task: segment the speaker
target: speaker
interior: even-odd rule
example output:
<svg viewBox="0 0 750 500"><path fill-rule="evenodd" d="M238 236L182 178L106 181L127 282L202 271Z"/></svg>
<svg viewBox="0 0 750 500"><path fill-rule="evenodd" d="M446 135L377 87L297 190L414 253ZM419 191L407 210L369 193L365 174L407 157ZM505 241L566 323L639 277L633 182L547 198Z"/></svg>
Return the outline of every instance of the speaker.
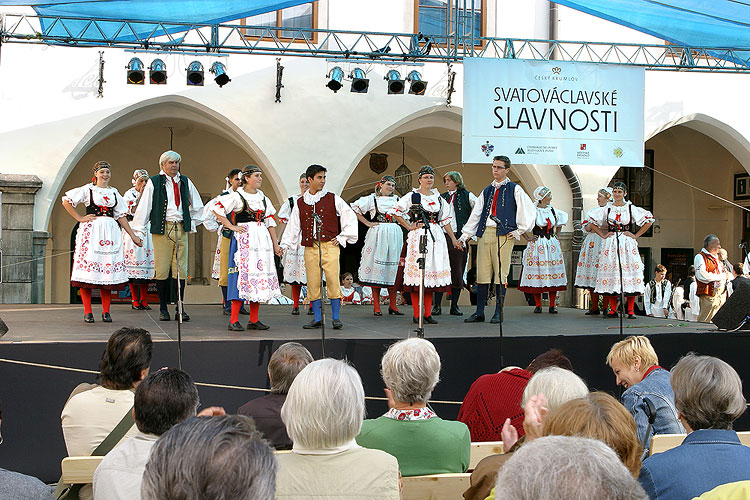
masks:
<svg viewBox="0 0 750 500"><path fill-rule="evenodd" d="M739 329L746 330L750 330L750 298L750 279L735 279L732 286L736 286L732 294L711 320L720 330L735 330Z"/></svg>

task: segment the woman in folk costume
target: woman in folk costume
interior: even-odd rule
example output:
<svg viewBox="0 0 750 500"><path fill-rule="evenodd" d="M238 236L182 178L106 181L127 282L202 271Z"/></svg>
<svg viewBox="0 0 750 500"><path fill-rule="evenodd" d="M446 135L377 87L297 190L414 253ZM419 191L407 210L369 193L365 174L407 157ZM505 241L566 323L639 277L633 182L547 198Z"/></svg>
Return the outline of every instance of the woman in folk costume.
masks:
<svg viewBox="0 0 750 500"><path fill-rule="evenodd" d="M420 272L418 264L420 237L425 234L423 220L428 220L429 232L427 236L427 249L424 278L424 323L435 324L439 323L431 317L432 301L432 292L438 291L445 292L449 291L452 282L449 258L445 241L446 233L454 246L458 244L452 231L443 232L443 228L450 228L450 222L453 215L451 207L434 188L434 169L429 166L424 166L419 170L418 181L420 186L397 201L390 213L409 231L403 255L405 265L398 272L403 274L402 285L402 293L411 293L414 315L413 320L417 324L419 313L419 300ZM408 216L409 222L405 220Z"/></svg>
<svg viewBox="0 0 750 500"><path fill-rule="evenodd" d="M599 294L595 293L596 278L598 269L601 246L603 240L601 235L597 232L594 224L589 223L584 226L584 230L589 232L583 242L576 271L575 282L575 287L585 289L590 292L590 305L589 310L584 314L589 315L597 315L600 313L599 304ZM598 207L603 207L612 201L612 188L606 187L599 190L597 194L597 201ZM592 219L588 216L588 220Z"/></svg>
<svg viewBox="0 0 750 500"><path fill-rule="evenodd" d="M395 195L396 182L394 177L386 175L377 184L374 193L363 197L359 199L351 205L358 219L369 228L366 235L362 251L358 276L360 285L371 287L373 296L379 298L381 288L387 288L389 297L389 315L404 315L398 311L396 300L397 291L394 285L396 278L401 251L403 247L403 232L394 218L389 213L399 198ZM374 316L382 316L379 300L373 300ZM370 215L370 220L364 217L365 213Z"/></svg>
<svg viewBox="0 0 750 500"><path fill-rule="evenodd" d="M125 266L129 281L132 302L131 309L142 310L151 310L147 300L148 282L154 278L154 260L153 245L150 233L146 233L146 237L142 242L142 246L137 246L123 228L122 236L124 251ZM148 172L144 169L134 170L132 181L133 187L122 196L127 206L127 212L126 217L128 221L132 221L140 196L149 178Z"/></svg>
<svg viewBox="0 0 750 500"><path fill-rule="evenodd" d="M91 305L91 288L101 289L102 317L103 322L111 322L110 310L111 290L123 290L128 280L125 264L121 227L125 230L135 245L140 247L143 241L133 233L126 217L127 209L126 202L116 189L109 186L112 171L108 162L100 161L94 165L94 176L91 183L69 191L63 196L62 203L66 211L80 223L77 233L71 277L71 285L80 288L85 313L84 322L93 324L94 320ZM80 202L86 205L86 215L82 216L74 209Z"/></svg>
<svg viewBox="0 0 750 500"><path fill-rule="evenodd" d="M541 313L541 295L546 291L549 295L549 313L557 315L556 298L557 291L567 290L567 280L561 247L556 235L557 231L568 222L568 214L560 209L556 209L551 205L552 193L550 189L544 186L539 186L534 190L533 195L536 207L536 217L535 224L532 230L532 236L524 235L528 243L523 253L523 269L518 289L523 292L533 294L535 302L534 313Z"/></svg>
<svg viewBox="0 0 750 500"><path fill-rule="evenodd" d="M591 210L582 224L592 223L596 225L598 233L605 239L602 243L595 287L595 292L606 296L611 308L606 317L614 318L618 316L616 310L618 296L623 291L627 299L628 318L635 319L634 308L635 297L643 293L645 288L643 263L639 254L637 240L654 223L654 217L650 212L625 200L627 189L625 184L618 181L613 184L613 203ZM620 264L622 271L622 284L620 277ZM641 226L639 230L633 233L637 226ZM617 250L618 246L619 238L619 260Z"/></svg>
<svg viewBox="0 0 750 500"><path fill-rule="evenodd" d="M240 331L245 330L239 322L239 314L243 301L249 302L250 321L247 325L247 330L266 330L270 329L258 319L260 302L266 302L281 294L274 259L274 254L281 256L281 249L277 242L275 231L275 210L270 201L260 189L262 182L262 172L258 166L248 165L243 170L243 187L234 192L218 197L213 207L217 220L234 233L230 243L228 254L228 287L227 298L232 302L230 323L228 327L229 331ZM233 213L234 224L226 216Z"/></svg>
<svg viewBox="0 0 750 500"><path fill-rule="evenodd" d="M285 251L282 258L283 272L283 281L292 286L292 294L293 304L292 315L299 315L299 307L301 291L302 287L306 285L307 281L304 258L304 248L301 243L294 248L291 248ZM297 201L309 189L309 182L304 171L299 178L299 183L300 193L290 197L280 207L278 214L279 221L286 224ZM312 315L312 309L308 309L308 313Z"/></svg>

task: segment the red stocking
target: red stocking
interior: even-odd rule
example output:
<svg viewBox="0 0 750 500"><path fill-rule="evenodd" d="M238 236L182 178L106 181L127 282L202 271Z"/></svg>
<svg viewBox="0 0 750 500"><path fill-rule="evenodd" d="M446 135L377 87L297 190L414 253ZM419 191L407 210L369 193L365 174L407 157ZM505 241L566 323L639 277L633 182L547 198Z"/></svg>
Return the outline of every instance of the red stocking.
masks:
<svg viewBox="0 0 750 500"><path fill-rule="evenodd" d="M374 312L381 312L380 305L380 292L381 288L377 287L372 287L373 306Z"/></svg>
<svg viewBox="0 0 750 500"><path fill-rule="evenodd" d="M396 286L388 288L389 303L389 307L391 310L398 311L397 302L397 291L395 287Z"/></svg>
<svg viewBox="0 0 750 500"><path fill-rule="evenodd" d="M534 296L535 306L537 307L541 307L541 293L534 293L533 296Z"/></svg>
<svg viewBox="0 0 750 500"><path fill-rule="evenodd" d="M599 294L593 293L593 291L590 295L591 301L590 306L590 310L593 311L598 311L599 309ZM606 306L605 304L605 308L606 310Z"/></svg>
<svg viewBox="0 0 750 500"><path fill-rule="evenodd" d="M611 295L613 296L609 296L610 312L615 313L617 313L617 296Z"/></svg>
<svg viewBox="0 0 750 500"><path fill-rule="evenodd" d="M249 302L249 321L253 323L254 323L258 322L259 318L258 319L259 313L259 303L257 302Z"/></svg>
<svg viewBox="0 0 750 500"><path fill-rule="evenodd" d="M231 300L231 312L230 323L239 322L239 312L242 306L243 301L239 300Z"/></svg>
<svg viewBox="0 0 750 500"><path fill-rule="evenodd" d="M419 293L417 292L411 292L411 300L414 314L414 318L417 318L419 315Z"/></svg>
<svg viewBox="0 0 750 500"><path fill-rule="evenodd" d="M299 305L301 292L301 285L292 285L292 289L293 307L298 309Z"/></svg>
<svg viewBox="0 0 750 500"><path fill-rule="evenodd" d="M635 296L628 296L626 297L627 301L627 308L628 314L634 314L634 308Z"/></svg>
<svg viewBox="0 0 750 500"><path fill-rule="evenodd" d="M433 299L433 295L432 292L425 292L424 295L424 317L428 317L431 316L431 312Z"/></svg>
<svg viewBox="0 0 750 500"><path fill-rule="evenodd" d="M109 313L110 311L111 295L111 291L108 289L100 289L102 306L103 313Z"/></svg>
<svg viewBox="0 0 750 500"><path fill-rule="evenodd" d="M556 291L551 291L553 292L549 292L549 307L551 308L556 306Z"/></svg>
<svg viewBox="0 0 750 500"><path fill-rule="evenodd" d="M138 291L138 287L139 286L134 283L129 283L129 287L131 294L131 300L134 306L138 307L140 303L139 299L137 298L139 297L137 291Z"/></svg>
<svg viewBox="0 0 750 500"><path fill-rule="evenodd" d="M91 297L91 289L87 288L80 288L80 292L82 301L84 306L84 310L85 314L92 314Z"/></svg>
<svg viewBox="0 0 750 500"><path fill-rule="evenodd" d="M148 289L148 284L144 283L139 285L139 290L140 292L139 297L141 305L146 306L148 305L147 299Z"/></svg>

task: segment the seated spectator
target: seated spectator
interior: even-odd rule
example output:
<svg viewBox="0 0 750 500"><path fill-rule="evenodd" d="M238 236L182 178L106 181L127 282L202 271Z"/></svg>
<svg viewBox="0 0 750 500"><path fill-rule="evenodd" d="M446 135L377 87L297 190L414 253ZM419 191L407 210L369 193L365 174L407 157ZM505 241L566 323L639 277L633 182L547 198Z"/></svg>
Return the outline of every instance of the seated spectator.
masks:
<svg viewBox="0 0 750 500"><path fill-rule="evenodd" d="M34 477L11 471L0 468L0 498L4 499L23 500L54 500L53 489ZM0 407L0 427L2 422L2 411ZM0 445L4 441L0 432Z"/></svg>
<svg viewBox="0 0 750 500"><path fill-rule="evenodd" d="M694 498L720 485L732 482L750 480L750 449L741 444L737 435L732 429L733 422L743 414L746 408L740 377L732 367L718 358L688 354L673 367L671 377L674 399L680 419L688 433L681 445L645 459L640 472L639 480L651 499L670 500Z"/></svg>
<svg viewBox="0 0 750 500"><path fill-rule="evenodd" d="M398 464L395 458L379 450L365 449L356 444L355 437L361 428L365 412L364 390L358 372L344 361L323 359L311 363L304 368L291 384L281 415L293 444L292 453L277 454L279 465L276 487L276 500L326 498L388 500L398 500L400 496Z"/></svg>
<svg viewBox="0 0 750 500"><path fill-rule="evenodd" d="M189 374L177 369L164 369L151 374L139 384L135 392L133 416L138 430L138 434L126 440L106 455L96 470L93 481L94 499L113 500L140 499L140 489L143 472L152 447L158 437L175 425L195 415L199 401L197 388ZM201 415L209 416L223 413L222 409L213 407L202 411Z"/></svg>
<svg viewBox="0 0 750 500"><path fill-rule="evenodd" d="M532 376L523 393L522 400L522 405L524 409L524 437L520 438L514 427L507 420L503 427L503 445L505 453L487 456L480 461L472 473L470 480L470 487L463 493L465 500L482 500L489 495L494 484L499 470L515 451L523 445L529 431L532 423L540 429L544 422L544 417L548 411L552 411L567 402L577 398L585 397L589 391L584 381L571 371L557 366L550 366L539 370Z"/></svg>
<svg viewBox="0 0 750 500"><path fill-rule="evenodd" d="M295 342L289 342L281 345L271 356L268 365L268 374L271 385L271 394L252 400L239 408L238 413L253 418L256 428L274 448L284 450L291 449L292 442L288 435L281 417L281 409L286 399L287 394L294 379L303 368L313 361L313 357L305 347Z"/></svg>
<svg viewBox="0 0 750 500"><path fill-rule="evenodd" d="M750 498L750 480L745 480L721 485L705 493L693 500L745 500Z"/></svg>
<svg viewBox="0 0 750 500"><path fill-rule="evenodd" d="M345 304L361 304L362 301L360 293L355 290L353 276L351 272L345 272L341 277L341 282L342 302Z"/></svg>
<svg viewBox="0 0 750 500"><path fill-rule="evenodd" d="M515 427L519 436L523 436L523 410L521 406L522 395L528 381L535 372L548 366L558 366L572 371L571 362L557 349L552 349L536 357L525 370L518 367L505 367L498 373L482 375L471 385L460 408L457 420L466 424L470 431L471 442L498 441L502 439L501 432L507 419Z"/></svg>
<svg viewBox="0 0 750 500"><path fill-rule="evenodd" d="M134 391L140 381L148 375L152 353L152 342L150 334L145 329L125 327L114 332L108 342L100 364L99 385L80 384L72 393L61 414L63 435L69 456L89 456L123 419L131 418L134 401ZM91 500L93 496L91 485L85 485L80 489L79 496L81 500ZM139 429L133 424L119 443L137 434Z"/></svg>
<svg viewBox="0 0 750 500"><path fill-rule="evenodd" d="M173 427L159 438L153 448L144 472L141 493L143 500L198 500L274 500L276 470L277 466L273 451L255 428L251 419L241 415L212 417L193 417Z"/></svg>
<svg viewBox="0 0 750 500"><path fill-rule="evenodd" d="M674 403L674 394L670 385L669 372L658 365L658 358L648 338L644 336L631 336L614 344L606 358L606 362L611 368L616 377L616 383L626 388L621 397L622 403L633 416L637 426L639 438L644 445L644 457L649 455L651 437L656 434L683 433L684 429L679 421ZM650 401L656 412L654 423L647 435L649 409L648 411L646 400Z"/></svg>
<svg viewBox="0 0 750 500"><path fill-rule="evenodd" d="M467 426L460 422L442 420L426 404L439 380L441 364L439 356L431 342L418 338L411 338L394 343L390 346L381 361L381 371L389 401L389 411L381 417L365 421L356 442L365 447L383 450L397 458L402 476L410 476L444 473L462 473L468 469L470 454L470 435Z"/></svg>
<svg viewBox="0 0 750 500"><path fill-rule="evenodd" d="M495 496L488 497L495 500L644 500L648 498L638 483L613 450L601 441L585 437L559 436L547 436L533 441L524 446L508 460L498 476Z"/></svg>

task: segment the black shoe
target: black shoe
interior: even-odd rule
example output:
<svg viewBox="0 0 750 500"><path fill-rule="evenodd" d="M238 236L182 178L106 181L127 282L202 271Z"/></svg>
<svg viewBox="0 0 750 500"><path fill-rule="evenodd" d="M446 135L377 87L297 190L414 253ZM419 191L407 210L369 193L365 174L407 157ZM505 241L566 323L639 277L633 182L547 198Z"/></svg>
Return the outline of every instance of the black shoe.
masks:
<svg viewBox="0 0 750 500"><path fill-rule="evenodd" d="M587 315L599 315L601 311L598 309L594 310L589 310L584 314Z"/></svg>
<svg viewBox="0 0 750 500"><path fill-rule="evenodd" d="M240 309L239 314L244 315L248 315L250 314L249 311L246 310L244 304L243 304Z"/></svg>
<svg viewBox="0 0 750 500"><path fill-rule="evenodd" d="M539 314L542 313L542 308L540 306L536 306L534 309L533 313L535 314Z"/></svg>
<svg viewBox="0 0 750 500"><path fill-rule="evenodd" d="M431 312L431 315L437 316L441 315L442 310L441 309L441 305L437 304L439 305L433 305Z"/></svg>
<svg viewBox="0 0 750 500"><path fill-rule="evenodd" d="M268 330L271 328L259 321L256 322L249 322L247 325L247 330Z"/></svg>
<svg viewBox="0 0 750 500"><path fill-rule="evenodd" d="M382 312L380 311L374 311L374 316L380 317L382 316Z"/></svg>
<svg viewBox="0 0 750 500"><path fill-rule="evenodd" d="M340 319L333 319L332 322L333 329L338 330L339 330L343 328L343 324Z"/></svg>
<svg viewBox="0 0 750 500"><path fill-rule="evenodd" d="M427 316L423 318L423 323L432 324L438 324L438 321L432 318L432 316Z"/></svg>
<svg viewBox="0 0 750 500"><path fill-rule="evenodd" d="M397 310L391 309L389 306L388 313L389 315L393 315L402 316L405 314Z"/></svg>
<svg viewBox="0 0 750 500"><path fill-rule="evenodd" d="M618 318L619 316L617 312L611 311L609 312L604 314L604 317L607 318Z"/></svg>
<svg viewBox="0 0 750 500"><path fill-rule="evenodd" d="M223 315L231 315L231 309L228 309L224 308L223 311Z"/></svg>
<svg viewBox="0 0 750 500"><path fill-rule="evenodd" d="M500 323L500 318L499 313L495 313L497 314L494 314L490 321L491 324L496 324Z"/></svg>
<svg viewBox="0 0 750 500"><path fill-rule="evenodd" d="M628 319L636 319L636 315L631 313L629 314L628 315Z"/></svg>
<svg viewBox="0 0 750 500"><path fill-rule="evenodd" d="M450 315L459 316L463 316L463 314L458 307L454 308L451 308L450 313Z"/></svg>
<svg viewBox="0 0 750 500"><path fill-rule="evenodd" d="M322 324L322 321L313 321L313 322L303 325L303 329L317 329L321 328Z"/></svg>
<svg viewBox="0 0 750 500"><path fill-rule="evenodd" d="M152 310L152 308L147 304L143 304L142 302L140 309L143 310Z"/></svg>
<svg viewBox="0 0 750 500"><path fill-rule="evenodd" d="M465 323L484 322L485 320L485 316L483 315L478 315L474 312L469 318L465 319L464 320Z"/></svg>
<svg viewBox="0 0 750 500"><path fill-rule="evenodd" d="M134 310L142 310L142 306L139 304L134 303L136 302L132 302L131 305L131 309Z"/></svg>
<svg viewBox="0 0 750 500"><path fill-rule="evenodd" d="M298 315L300 314L299 307L293 307L292 311L291 312L292 315Z"/></svg>
<svg viewBox="0 0 750 500"><path fill-rule="evenodd" d="M554 307L549 307L548 312L551 314L558 314L558 308L553 306Z"/></svg>
<svg viewBox="0 0 750 500"><path fill-rule="evenodd" d="M162 311L164 310L160 311L159 318L160 321L170 321L171 319L171 317L168 311Z"/></svg>
<svg viewBox="0 0 750 500"><path fill-rule="evenodd" d="M188 322L190 321L190 317L183 309L182 316L182 322ZM174 318L177 322L178 318L179 314L180 313L176 312Z"/></svg>
<svg viewBox="0 0 750 500"><path fill-rule="evenodd" d="M312 308L311 307L307 309L307 315L314 315Z"/></svg>
<svg viewBox="0 0 750 500"><path fill-rule="evenodd" d="M240 323L238 322L233 322L235 323L230 323L228 326L228 330L231 331L244 331L244 329Z"/></svg>
<svg viewBox="0 0 750 500"><path fill-rule="evenodd" d="M104 312L106 313L102 313L102 321L105 322L110 323L113 321L109 312Z"/></svg>
<svg viewBox="0 0 750 500"><path fill-rule="evenodd" d="M93 313L86 313L84 316L84 322L87 323L93 323L95 322L94 318Z"/></svg>

